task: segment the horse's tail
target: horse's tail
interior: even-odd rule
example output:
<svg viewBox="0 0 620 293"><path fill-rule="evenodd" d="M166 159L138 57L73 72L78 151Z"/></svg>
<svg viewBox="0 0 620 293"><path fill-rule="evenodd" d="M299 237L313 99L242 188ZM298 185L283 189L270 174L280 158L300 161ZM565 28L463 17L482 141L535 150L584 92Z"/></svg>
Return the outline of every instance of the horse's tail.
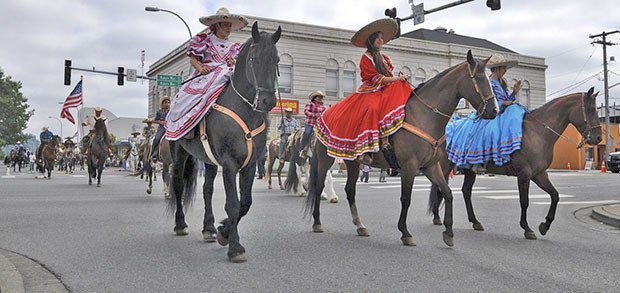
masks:
<svg viewBox="0 0 620 293"><path fill-rule="evenodd" d="M319 155L318 152L318 148L315 147L313 155L310 159L310 168L308 182L308 187L307 196L303 211L304 217L308 216L314 211L316 204L316 198L321 195L317 193L317 186L316 188L317 183L318 169L318 159ZM319 145L318 143L315 145Z"/></svg>
<svg viewBox="0 0 620 293"><path fill-rule="evenodd" d="M187 159L182 174L175 174L174 167L170 168L171 172L170 177L172 180L171 184L168 185L169 189L169 193L172 197L172 199L168 201L168 207L167 212L170 214L174 214L176 211L176 197L181 196L185 210L189 208L193 202L195 194L197 179L198 168L197 168L195 159L191 156ZM178 192L175 192L174 185L175 187L174 180L175 177L181 177L180 180L182 180L182 190Z"/></svg>
<svg viewBox="0 0 620 293"><path fill-rule="evenodd" d="M291 151L292 154L289 163L289 168L285 182L285 188L286 192L290 192L292 188L294 193L297 193L297 187L299 183L299 178L297 174L297 166L296 162L300 159L299 154L296 150L294 147Z"/></svg>

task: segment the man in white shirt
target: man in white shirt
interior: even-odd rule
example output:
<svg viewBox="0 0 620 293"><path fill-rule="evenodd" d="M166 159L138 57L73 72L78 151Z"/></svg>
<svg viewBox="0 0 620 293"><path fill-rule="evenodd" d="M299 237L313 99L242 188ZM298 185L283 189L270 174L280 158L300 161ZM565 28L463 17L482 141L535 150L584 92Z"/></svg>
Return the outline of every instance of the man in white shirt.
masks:
<svg viewBox="0 0 620 293"><path fill-rule="evenodd" d="M94 127L97 120L103 120L107 129L107 117L102 114L102 108L96 106L94 116L89 116L82 122L82 126L89 126L89 134L82 139L82 143L84 148L83 154L86 156L88 155L90 148L90 143L94 134ZM111 157L112 151L109 146L108 152Z"/></svg>

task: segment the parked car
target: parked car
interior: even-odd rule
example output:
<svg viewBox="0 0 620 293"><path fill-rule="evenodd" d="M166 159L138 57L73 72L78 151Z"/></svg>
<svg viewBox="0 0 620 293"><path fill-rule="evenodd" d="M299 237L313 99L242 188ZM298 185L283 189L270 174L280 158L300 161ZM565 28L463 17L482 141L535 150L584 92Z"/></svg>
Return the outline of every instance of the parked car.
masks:
<svg viewBox="0 0 620 293"><path fill-rule="evenodd" d="M606 168L613 173L619 173L620 171L620 152L614 152L609 154L609 159L606 163Z"/></svg>

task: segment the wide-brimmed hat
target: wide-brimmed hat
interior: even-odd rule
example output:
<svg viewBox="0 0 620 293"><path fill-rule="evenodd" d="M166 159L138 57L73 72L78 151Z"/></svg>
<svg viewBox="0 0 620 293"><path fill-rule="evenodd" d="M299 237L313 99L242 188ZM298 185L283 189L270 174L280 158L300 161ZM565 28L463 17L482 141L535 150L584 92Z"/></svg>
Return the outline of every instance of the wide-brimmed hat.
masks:
<svg viewBox="0 0 620 293"><path fill-rule="evenodd" d="M68 136L64 138L68 140L69 140L73 138L74 137L70 137Z"/></svg>
<svg viewBox="0 0 620 293"><path fill-rule="evenodd" d="M291 112L292 114L293 110L293 109L289 107L288 107L283 110L286 112Z"/></svg>
<svg viewBox="0 0 620 293"><path fill-rule="evenodd" d="M49 127L47 126L43 126L42 129L43 131L48 130L49 130Z"/></svg>
<svg viewBox="0 0 620 293"><path fill-rule="evenodd" d="M375 32L380 31L383 35L384 44L387 44L396 34L398 30L398 23L392 19L387 18L374 21L368 24L356 32L351 39L351 43L358 47L366 48L366 42L369 36Z"/></svg>
<svg viewBox="0 0 620 293"><path fill-rule="evenodd" d="M315 91L311 93L310 92L309 99L313 101L316 96L320 96L325 97L325 94L321 91Z"/></svg>
<svg viewBox="0 0 620 293"><path fill-rule="evenodd" d="M95 112L101 112L102 110L102 108L100 107L95 107Z"/></svg>
<svg viewBox="0 0 620 293"><path fill-rule="evenodd" d="M486 66L491 69L496 67L505 66L507 69L516 66L519 62L515 60L507 60L503 55L499 54L493 54L487 63Z"/></svg>
<svg viewBox="0 0 620 293"><path fill-rule="evenodd" d="M227 9L222 7L217 10L216 14L210 16L206 16L200 17L199 21L207 26L211 26L217 23L224 22L228 22L232 23L232 30L238 30L244 27L248 24L248 20L243 16L235 14L231 14Z"/></svg>
<svg viewBox="0 0 620 293"><path fill-rule="evenodd" d="M162 105L165 100L171 101L170 100L170 96L164 96L160 98L160 106Z"/></svg>
<svg viewBox="0 0 620 293"><path fill-rule="evenodd" d="M135 136L142 134L139 132L135 131L130 134L132 135L137 135Z"/></svg>

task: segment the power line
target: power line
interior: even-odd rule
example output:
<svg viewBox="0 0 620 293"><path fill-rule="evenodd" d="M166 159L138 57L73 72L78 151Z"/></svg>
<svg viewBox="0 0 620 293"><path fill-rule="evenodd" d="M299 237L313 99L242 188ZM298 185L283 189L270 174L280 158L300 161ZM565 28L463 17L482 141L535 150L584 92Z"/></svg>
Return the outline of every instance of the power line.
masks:
<svg viewBox="0 0 620 293"><path fill-rule="evenodd" d="M546 98L547 98L554 95L559 93L562 92L564 93L569 91L584 84L585 83L594 78L600 74L600 71L576 83L570 85L566 87L547 95Z"/></svg>

